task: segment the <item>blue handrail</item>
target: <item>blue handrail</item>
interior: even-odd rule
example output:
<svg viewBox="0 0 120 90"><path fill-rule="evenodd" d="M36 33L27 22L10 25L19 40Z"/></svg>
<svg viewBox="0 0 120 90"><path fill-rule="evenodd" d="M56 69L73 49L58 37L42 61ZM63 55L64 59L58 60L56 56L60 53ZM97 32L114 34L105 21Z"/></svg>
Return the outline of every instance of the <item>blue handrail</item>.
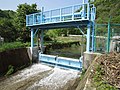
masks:
<svg viewBox="0 0 120 90"><path fill-rule="evenodd" d="M96 13L91 9L95 6L93 6L91 7L88 2L87 4L83 4L71 6L62 8L56 9L53 10L40 12L28 15L26 15L26 26L32 26L46 24L52 23L63 22L69 21L84 20L82 19L86 20L90 20L90 18L94 19L95 17L95 15L92 15ZM84 5L84 9L83 11L83 7ZM91 15L93 16L90 16Z"/></svg>

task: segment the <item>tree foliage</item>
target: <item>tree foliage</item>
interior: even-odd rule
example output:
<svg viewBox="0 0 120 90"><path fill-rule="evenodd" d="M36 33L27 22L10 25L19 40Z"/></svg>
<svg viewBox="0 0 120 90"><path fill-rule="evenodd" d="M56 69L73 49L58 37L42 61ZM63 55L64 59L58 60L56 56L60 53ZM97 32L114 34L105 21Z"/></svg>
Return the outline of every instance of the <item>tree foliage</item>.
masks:
<svg viewBox="0 0 120 90"><path fill-rule="evenodd" d="M10 10L3 10L5 11L1 10L0 11L0 36L4 37L6 42L7 40L9 42L10 41L14 41L17 36L17 33L15 32L17 32L13 24L13 17L15 16L15 12Z"/></svg>
<svg viewBox="0 0 120 90"><path fill-rule="evenodd" d="M15 24L16 28L19 32L19 38L23 41L25 42L29 40L30 35L28 34L30 33L28 29L26 27L26 15L31 14L37 12L38 12L37 7L37 5L35 4L30 5L25 3L26 4L20 4L18 7L17 11L16 12L16 16L14 20L15 20Z"/></svg>
<svg viewBox="0 0 120 90"><path fill-rule="evenodd" d="M95 0L95 2L94 3L97 8L97 17L96 22L99 23L107 23L109 19L110 15L112 17L111 22L114 23L120 23L120 0Z"/></svg>
<svg viewBox="0 0 120 90"><path fill-rule="evenodd" d="M4 37L5 39L5 41L9 42L17 40L15 39L20 40L25 42L28 41L29 37L30 37L29 33L30 33L28 29L26 29L26 16L27 14L31 14L37 12L38 12L37 7L37 5L35 4L30 5L25 3L26 4L22 4L18 5L18 9L15 11L17 12L15 12L11 10L0 10L0 36Z"/></svg>

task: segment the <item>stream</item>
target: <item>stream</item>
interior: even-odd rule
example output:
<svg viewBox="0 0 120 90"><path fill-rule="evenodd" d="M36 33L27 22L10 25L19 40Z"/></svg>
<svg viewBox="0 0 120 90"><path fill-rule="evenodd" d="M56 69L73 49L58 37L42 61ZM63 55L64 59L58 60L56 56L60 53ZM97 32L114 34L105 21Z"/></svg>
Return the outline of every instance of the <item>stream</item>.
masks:
<svg viewBox="0 0 120 90"><path fill-rule="evenodd" d="M72 70L68 70L62 69L55 67L54 68L40 63L37 64L34 64L31 66L19 71L14 74L10 76L5 79L0 79L0 90L74 90L76 85L79 83L75 81L78 81L80 76L80 72L78 71Z"/></svg>

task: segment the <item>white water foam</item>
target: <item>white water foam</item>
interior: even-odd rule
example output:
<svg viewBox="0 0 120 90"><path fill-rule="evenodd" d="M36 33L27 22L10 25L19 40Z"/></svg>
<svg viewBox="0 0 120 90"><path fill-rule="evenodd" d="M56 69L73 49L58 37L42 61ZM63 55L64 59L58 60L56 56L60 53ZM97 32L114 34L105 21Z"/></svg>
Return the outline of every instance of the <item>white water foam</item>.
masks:
<svg viewBox="0 0 120 90"><path fill-rule="evenodd" d="M17 82L13 82L15 83L26 79L30 77L39 73L40 73L53 69L51 67L44 65L43 65L39 63L40 64L35 64L33 65L29 68L25 69L21 71L20 72L18 75L12 77L11 79L13 80L13 79Z"/></svg>
<svg viewBox="0 0 120 90"><path fill-rule="evenodd" d="M46 88L47 86L47 89L42 89L45 90L59 90L57 89L61 88L66 85L68 81L76 79L79 75L77 74L80 72L71 70L65 70L58 68L54 68L53 71L53 73L49 75L49 76L44 78L39 81L34 83L34 85L33 85L26 90L35 90L35 87L41 87Z"/></svg>

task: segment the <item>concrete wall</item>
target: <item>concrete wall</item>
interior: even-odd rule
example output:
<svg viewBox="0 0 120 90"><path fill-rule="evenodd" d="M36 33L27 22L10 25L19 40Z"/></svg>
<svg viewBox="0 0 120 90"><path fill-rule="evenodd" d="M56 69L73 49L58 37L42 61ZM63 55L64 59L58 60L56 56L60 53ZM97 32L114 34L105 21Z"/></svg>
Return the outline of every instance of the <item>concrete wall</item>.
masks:
<svg viewBox="0 0 120 90"><path fill-rule="evenodd" d="M110 52L120 52L120 36L113 36L111 39L110 48Z"/></svg>
<svg viewBox="0 0 120 90"><path fill-rule="evenodd" d="M7 72L8 68L9 64L10 65L14 66L14 69L17 69L23 66L27 66L31 64L30 63L32 59L31 55L30 50L29 48L21 48L17 49L9 50L2 52L0 52L0 74Z"/></svg>
<svg viewBox="0 0 120 90"><path fill-rule="evenodd" d="M83 61L83 65L84 69L88 69L88 68L92 62L95 58L97 56L102 55L100 53L96 53L88 52L84 52Z"/></svg>

